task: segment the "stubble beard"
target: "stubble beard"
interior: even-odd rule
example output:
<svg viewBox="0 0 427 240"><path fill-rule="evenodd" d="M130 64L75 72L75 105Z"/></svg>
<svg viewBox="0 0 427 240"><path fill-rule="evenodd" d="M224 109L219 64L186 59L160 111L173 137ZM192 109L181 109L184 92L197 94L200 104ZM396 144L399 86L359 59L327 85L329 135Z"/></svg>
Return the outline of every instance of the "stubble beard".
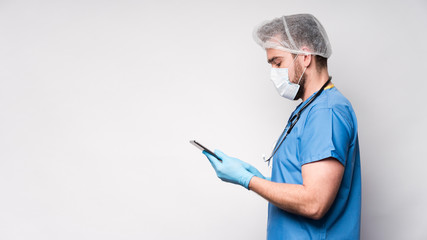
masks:
<svg viewBox="0 0 427 240"><path fill-rule="evenodd" d="M298 100L298 99L302 98L305 92L305 85L306 79L305 75L301 76L303 73L303 69L302 69L301 65L297 64L296 65L294 72L294 82L298 84L298 80L300 80L299 84L300 86L298 91L294 99L294 100ZM300 79L299 79L300 77L302 78Z"/></svg>

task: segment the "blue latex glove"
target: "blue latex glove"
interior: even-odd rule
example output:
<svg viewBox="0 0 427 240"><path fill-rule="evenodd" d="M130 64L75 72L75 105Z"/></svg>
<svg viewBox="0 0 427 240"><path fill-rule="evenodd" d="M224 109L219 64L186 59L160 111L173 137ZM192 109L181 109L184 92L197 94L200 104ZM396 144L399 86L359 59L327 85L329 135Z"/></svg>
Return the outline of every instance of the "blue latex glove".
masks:
<svg viewBox="0 0 427 240"><path fill-rule="evenodd" d="M264 179L268 179L263 176L256 168L249 164L236 158L230 157L218 150L215 150L214 153L223 161L221 162L216 158L205 151L202 152L205 154L211 163L216 172L218 177L223 181L241 185L248 189L249 189L249 183L253 176L256 176Z"/></svg>

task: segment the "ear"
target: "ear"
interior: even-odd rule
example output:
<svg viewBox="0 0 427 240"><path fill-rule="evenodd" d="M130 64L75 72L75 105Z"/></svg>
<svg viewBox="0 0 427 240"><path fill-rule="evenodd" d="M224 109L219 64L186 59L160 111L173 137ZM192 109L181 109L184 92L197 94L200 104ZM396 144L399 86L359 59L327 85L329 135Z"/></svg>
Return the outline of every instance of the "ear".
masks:
<svg viewBox="0 0 427 240"><path fill-rule="evenodd" d="M302 47L301 50L305 52L307 52L307 53L303 55L303 67L304 67L308 68L310 65L312 61L312 55L308 53L311 52L307 47Z"/></svg>

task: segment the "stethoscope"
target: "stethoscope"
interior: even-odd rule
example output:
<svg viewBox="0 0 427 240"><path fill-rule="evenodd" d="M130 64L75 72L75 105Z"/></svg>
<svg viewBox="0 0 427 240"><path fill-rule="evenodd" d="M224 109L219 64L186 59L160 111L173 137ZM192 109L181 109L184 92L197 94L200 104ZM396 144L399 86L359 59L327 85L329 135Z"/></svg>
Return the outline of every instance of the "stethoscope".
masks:
<svg viewBox="0 0 427 240"><path fill-rule="evenodd" d="M290 126L286 132L285 136L282 139L274 148L269 158L267 160L264 155L263 157L263 161L268 163L268 166L270 166L270 161L276 153L277 151L280 147L283 142L296 124L300 118L302 112L322 93L324 89L330 82L332 78L331 75L328 80L321 88L305 105L294 115L290 118L286 126L288 126L290 123ZM285 128L278 139L282 136L286 129L286 127Z"/></svg>

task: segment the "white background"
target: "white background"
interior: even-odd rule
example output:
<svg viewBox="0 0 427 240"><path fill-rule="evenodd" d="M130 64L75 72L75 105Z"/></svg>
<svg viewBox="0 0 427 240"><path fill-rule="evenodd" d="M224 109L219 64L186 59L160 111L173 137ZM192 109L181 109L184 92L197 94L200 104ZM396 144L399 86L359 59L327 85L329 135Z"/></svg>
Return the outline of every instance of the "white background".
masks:
<svg viewBox="0 0 427 240"><path fill-rule="evenodd" d="M267 176L271 173L261 160L262 153L268 153L297 103L280 98L269 79L269 69L264 51L252 40L252 29L262 21L287 14L312 13L323 23L332 44L333 53L329 61L329 70L337 87L352 103L358 117L362 172L362 239L427 239L426 134L425 73L427 49L427 1L358 1L352 4L341 1L31 1L13 1L1 0L0 5L0 239L264 239L266 234L267 201L242 187L221 182L205 157L187 141L192 139L253 164Z"/></svg>

